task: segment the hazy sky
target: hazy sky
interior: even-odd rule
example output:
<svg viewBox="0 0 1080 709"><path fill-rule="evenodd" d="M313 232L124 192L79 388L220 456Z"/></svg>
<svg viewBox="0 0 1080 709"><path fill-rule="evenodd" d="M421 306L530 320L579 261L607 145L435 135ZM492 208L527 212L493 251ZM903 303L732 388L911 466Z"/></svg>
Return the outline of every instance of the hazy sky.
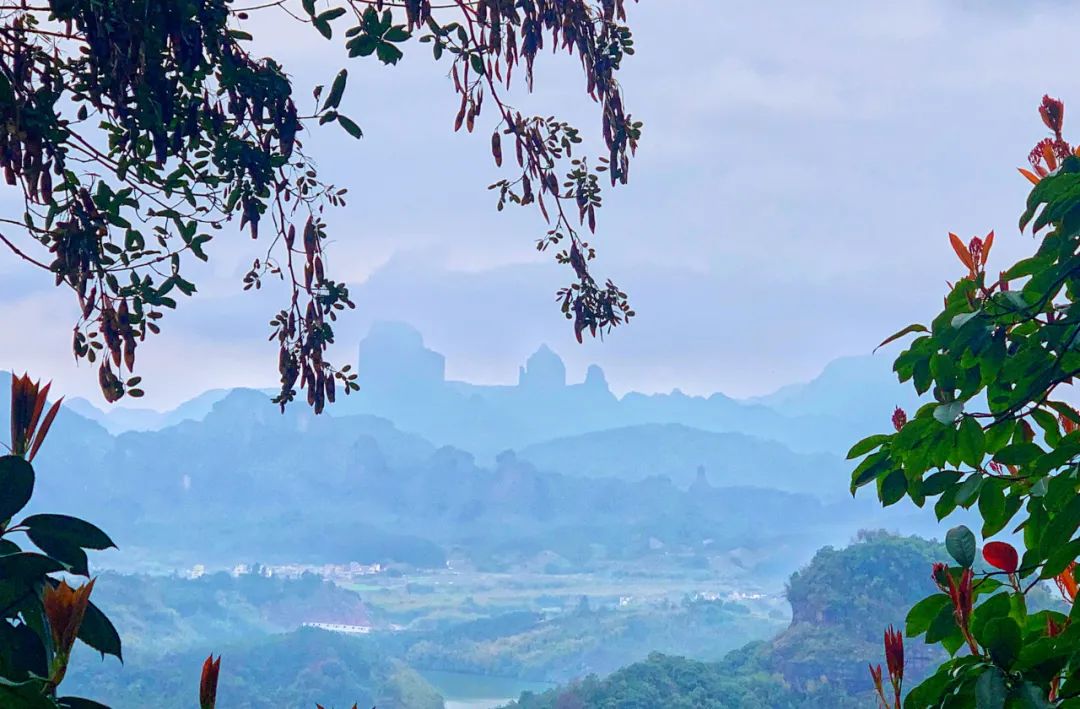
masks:
<svg viewBox="0 0 1080 709"><path fill-rule="evenodd" d="M397 68L344 58L337 46L271 15L254 27L261 51L282 59L301 87L329 80L343 63L352 74L343 110L361 124L367 137L356 143L334 126L317 130L306 142L326 177L350 189L350 205L332 215L334 270L354 284L358 308L339 329L338 360L353 359L356 344L374 319L402 319L419 327L431 347L446 354L450 376L480 382L512 382L523 359L543 341L562 354L574 379L593 361L603 366L614 389L758 394L813 375L836 356L868 353L883 336L913 321L931 318L948 280L961 275L945 241L948 230L967 236L998 230L991 268L1030 251L1033 242L1015 228L1028 185L1015 171L1043 130L1035 109L1044 91L1065 99L1067 133L1080 136L1080 75L1070 39L1080 23L1080 6L1062 2L726 2L719 0L643 0L627 4L639 51L627 64L623 82L631 112L645 122L645 135L629 186L607 194L595 242L600 251L597 274L613 276L631 295L639 318L607 339L578 346L552 298L568 273L532 247L544 226L539 214L525 209L496 213L487 185L499 177L487 151L492 116L480 119L474 137L451 133L456 104L445 63L434 64L427 45L413 45ZM276 354L264 326L284 293L240 294L240 279L254 255L245 236L229 233L211 246L212 264L200 271L200 293L164 323L164 333L139 349L150 405L168 406L210 387L274 384ZM63 391L99 399L92 369L76 368L68 351L73 314L69 294L6 254L0 256L0 369L20 369L57 380ZM521 108L564 116L595 137L599 123L575 63L545 57L535 96L514 95ZM13 209L11 195L0 193L0 208Z"/></svg>

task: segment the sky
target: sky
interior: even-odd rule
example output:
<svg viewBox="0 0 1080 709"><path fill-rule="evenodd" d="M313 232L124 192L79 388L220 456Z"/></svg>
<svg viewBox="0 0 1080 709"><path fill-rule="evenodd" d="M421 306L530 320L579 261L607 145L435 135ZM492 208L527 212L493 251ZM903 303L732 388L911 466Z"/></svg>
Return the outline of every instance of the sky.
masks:
<svg viewBox="0 0 1080 709"><path fill-rule="evenodd" d="M754 396L813 376L836 357L868 354L888 333L936 314L948 281L963 275L945 236L997 233L991 270L1030 253L1035 244L1015 226L1029 186L1015 171L1044 130L1035 110L1044 92L1065 99L1067 137L1073 98L1080 104L1080 73L1070 50L1072 29L1080 25L1080 7L1070 3L942 0L785 2L729 2L718 0L644 0L626 3L638 50L621 75L627 105L646 126L629 185L607 193L595 237L597 275L612 277L629 293L638 316L631 325L579 346L553 300L569 273L533 247L545 224L535 210L498 211L486 186L500 177L487 148L493 116L481 116L474 136L452 132L457 103L443 63L433 63L427 45L412 44L396 68L344 56L339 46L277 14L257 13L250 23L258 52L279 58L300 88L330 81L342 65L351 71L343 111L363 127L365 139L355 142L334 125L317 129L305 140L325 179L349 188L349 205L330 215L332 271L351 284L358 307L338 326L337 360L354 361L356 346L374 320L404 320L421 330L429 347L446 355L448 376L478 383L513 382L523 360L543 342L564 357L572 381L592 362L602 366L613 389ZM208 249L212 262L195 272L200 292L164 321L163 332L138 350L149 405L165 409L211 387L274 385L277 357L265 324L287 297L280 287L255 295L241 293L241 279L256 254L245 234L224 233ZM69 351L74 314L68 293L6 252L0 256L0 366L55 380L57 389L102 403L92 368L75 365ZM559 115L595 138L600 120L573 61L545 56L533 95L515 92L512 101L530 112ZM15 210L11 194L0 192L0 209Z"/></svg>

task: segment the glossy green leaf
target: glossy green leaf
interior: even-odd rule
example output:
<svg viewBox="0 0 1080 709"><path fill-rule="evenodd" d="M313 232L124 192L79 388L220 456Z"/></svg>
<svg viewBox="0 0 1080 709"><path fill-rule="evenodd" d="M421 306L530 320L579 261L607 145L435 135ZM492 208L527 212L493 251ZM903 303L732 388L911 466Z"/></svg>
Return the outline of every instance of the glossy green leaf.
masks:
<svg viewBox="0 0 1080 709"><path fill-rule="evenodd" d="M949 425L953 423L956 419L964 410L964 404L960 401L953 401L955 402L944 403L937 406L933 413L934 418L941 423Z"/></svg>
<svg viewBox="0 0 1080 709"><path fill-rule="evenodd" d="M935 618L941 613L942 609L947 607L951 616L951 602L948 595L942 593L938 593L925 598L914 605L907 614L905 625L905 632L910 637L914 637L926 632Z"/></svg>
<svg viewBox="0 0 1080 709"><path fill-rule="evenodd" d="M991 667L985 670L979 677L975 685L975 703L976 709L1003 709L1007 696L1007 690L1004 677L1000 669Z"/></svg>
<svg viewBox="0 0 1080 709"><path fill-rule="evenodd" d="M952 635L960 636L960 631L956 622L952 606L950 601L950 604L941 606L937 613L930 621L926 630L925 642L928 644L934 644L939 642Z"/></svg>
<svg viewBox="0 0 1080 709"><path fill-rule="evenodd" d="M976 553L976 539L971 530L964 525L960 525L949 530L946 535L946 548L951 557L961 566L967 568L973 564Z"/></svg>
<svg viewBox="0 0 1080 709"><path fill-rule="evenodd" d="M969 416L962 420L959 430L958 442L961 458L966 464L974 468L980 465L985 454L985 435L981 426L976 419Z"/></svg>
<svg viewBox="0 0 1080 709"><path fill-rule="evenodd" d="M0 458L0 524L9 519L23 509L31 498L34 486L34 472L32 466L19 456L7 455Z"/></svg>
<svg viewBox="0 0 1080 709"><path fill-rule="evenodd" d="M1020 628L1016 621L1010 617L994 618L987 622L983 630L984 644L995 664L1005 669L1009 669L1019 656L1022 643L1022 636Z"/></svg>
<svg viewBox="0 0 1080 709"><path fill-rule="evenodd" d="M337 109L343 97L348 77L347 70L342 68L336 76L331 86L331 88L323 104L322 109L324 111L328 109Z"/></svg>
<svg viewBox="0 0 1080 709"><path fill-rule="evenodd" d="M847 459L850 460L860 457L880 447L882 443L889 440L890 436L883 434L875 434L863 439L854 445L847 453Z"/></svg>
<svg viewBox="0 0 1080 709"><path fill-rule="evenodd" d="M916 332L926 332L930 331L923 325L919 324L912 324L889 336L882 341L875 349L876 350L908 334Z"/></svg>
<svg viewBox="0 0 1080 709"><path fill-rule="evenodd" d="M1030 462L1045 453L1037 444L1029 442L1022 442L1009 445L999 451L994 455L994 459L1001 464L1010 465L1022 465Z"/></svg>
<svg viewBox="0 0 1080 709"><path fill-rule="evenodd" d="M113 541L98 527L81 519L67 515L53 514L36 514L23 519L20 524L28 528L28 535L36 545L39 539L45 538L67 542L83 548L99 550L115 547Z"/></svg>
<svg viewBox="0 0 1080 709"><path fill-rule="evenodd" d="M94 603L89 602L83 622L79 630L78 639L103 655L107 654L114 656L122 661L122 645L120 637L115 627L109 619Z"/></svg>
<svg viewBox="0 0 1080 709"><path fill-rule="evenodd" d="M1032 682L1028 681L1023 683L1013 691L1011 698L1017 702L1020 709L1049 709L1050 705L1047 699L1046 693L1039 687Z"/></svg>
<svg viewBox="0 0 1080 709"><path fill-rule="evenodd" d="M92 700L79 697L63 697L58 700L59 705L65 709L110 709L108 706Z"/></svg>

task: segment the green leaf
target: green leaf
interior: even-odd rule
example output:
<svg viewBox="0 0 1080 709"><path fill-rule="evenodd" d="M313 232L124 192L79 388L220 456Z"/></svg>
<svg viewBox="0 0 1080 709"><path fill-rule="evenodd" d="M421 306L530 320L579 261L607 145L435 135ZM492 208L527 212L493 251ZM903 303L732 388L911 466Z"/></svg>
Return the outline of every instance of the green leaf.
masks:
<svg viewBox="0 0 1080 709"><path fill-rule="evenodd" d="M472 54L470 57L470 63L471 67L478 75L483 76L485 73L485 67L481 56L477 54Z"/></svg>
<svg viewBox="0 0 1080 709"><path fill-rule="evenodd" d="M879 479L878 492L879 498L883 505L886 507L896 503L904 497L907 491L907 479L902 470L896 469L884 477Z"/></svg>
<svg viewBox="0 0 1080 709"><path fill-rule="evenodd" d="M879 452L869 456L860 463L853 472L851 482L850 490L853 496L857 489L862 486L877 478L878 475L888 469L890 461L887 451L879 451Z"/></svg>
<svg viewBox="0 0 1080 709"><path fill-rule="evenodd" d="M943 608L948 607L951 614L951 602L948 595L940 593L923 599L914 605L908 613L905 622L905 632L910 637L915 637L927 631L933 621L940 613Z"/></svg>
<svg viewBox="0 0 1080 709"><path fill-rule="evenodd" d="M1030 442L1022 442L1009 445L1000 450L994 457L996 461L1003 464L1020 465L1028 463L1045 453L1040 446Z"/></svg>
<svg viewBox="0 0 1080 709"><path fill-rule="evenodd" d="M86 553L81 547L68 542L49 539L50 540L34 543L49 556L65 565L70 573L83 576L89 577L88 560Z"/></svg>
<svg viewBox="0 0 1080 709"><path fill-rule="evenodd" d="M1013 691L1012 697L1018 701L1021 709L1049 709L1050 706L1047 700L1046 695L1040 687L1029 681L1023 683Z"/></svg>
<svg viewBox="0 0 1080 709"><path fill-rule="evenodd" d="M1080 539L1077 539L1054 549L1048 556L1040 575L1045 579L1052 578L1062 573L1069 564L1076 560L1077 556L1080 556Z"/></svg>
<svg viewBox="0 0 1080 709"><path fill-rule="evenodd" d="M67 542L83 548L102 550L115 547L113 541L100 529L94 525L79 518L57 514L37 514L25 518L20 524L28 528L27 534L36 545L39 539L48 539Z"/></svg>
<svg viewBox="0 0 1080 709"><path fill-rule="evenodd" d="M1007 693L1004 677L1001 671L995 667L991 667L981 674L975 684L976 709L1004 709Z"/></svg>
<svg viewBox="0 0 1080 709"><path fill-rule="evenodd" d="M16 683L4 677L0 677L0 706L22 709L55 709L56 705L43 691L45 680L40 678L35 678Z"/></svg>
<svg viewBox="0 0 1080 709"><path fill-rule="evenodd" d="M315 19L325 22L330 22L345 14L346 10L343 8L338 7L327 10L319 14Z"/></svg>
<svg viewBox="0 0 1080 709"><path fill-rule="evenodd" d="M863 439L854 445L849 451L846 459L851 460L861 456L874 450L891 437L886 434L875 434Z"/></svg>
<svg viewBox="0 0 1080 709"><path fill-rule="evenodd" d="M976 500L985 479L977 474L972 474L962 483L955 490L955 503L966 508L970 507Z"/></svg>
<svg viewBox="0 0 1080 709"><path fill-rule="evenodd" d="M394 65L403 57L403 52L393 44L381 41L376 46L376 57L385 64Z"/></svg>
<svg viewBox="0 0 1080 709"><path fill-rule="evenodd" d="M1019 656L1022 643L1022 635L1020 627L1014 619L1010 617L990 619L983 630L984 644L996 664L1006 670L1010 668Z"/></svg>
<svg viewBox="0 0 1080 709"><path fill-rule="evenodd" d="M958 444L962 460L970 466L976 467L980 465L985 454L985 434L980 424L973 418L969 416L963 419L959 429Z"/></svg>
<svg viewBox="0 0 1080 709"><path fill-rule="evenodd" d="M1044 558L1050 556L1060 548L1064 546L1070 541L1080 525L1080 497L1074 494L1064 508L1050 518L1039 541L1039 548Z"/></svg>
<svg viewBox="0 0 1080 709"><path fill-rule="evenodd" d="M0 556L0 580L21 579L31 583L37 583L47 574L62 571L64 567L54 559L35 552L19 552L19 553Z"/></svg>
<svg viewBox="0 0 1080 709"><path fill-rule="evenodd" d="M20 511L29 501L32 495L35 477L32 466L21 457L12 455L0 456L0 523L4 522Z"/></svg>
<svg viewBox="0 0 1080 709"><path fill-rule="evenodd" d="M984 538L991 536L1005 525L1006 504L1004 489L1007 483L999 479L989 478L981 486L978 504L979 513L984 519L983 534Z"/></svg>
<svg viewBox="0 0 1080 709"><path fill-rule="evenodd" d="M984 646L988 644L987 638L984 634L987 625L992 619L1006 617L1010 614L1011 606L1010 594L1005 592L996 594L980 604L973 612L970 627L973 635L978 642Z"/></svg>
<svg viewBox="0 0 1080 709"><path fill-rule="evenodd" d="M57 702L65 709L110 709L108 706L95 701L79 697L62 697Z"/></svg>
<svg viewBox="0 0 1080 709"><path fill-rule="evenodd" d="M101 653L103 658L106 654L113 655L123 662L120 636L109 618L91 601L87 607L83 622L79 629L78 638L92 648Z"/></svg>
<svg viewBox="0 0 1080 709"><path fill-rule="evenodd" d="M940 404L936 407L933 413L933 417L938 421L943 424L949 425L954 423L957 417L963 412L964 406L964 402L960 401L951 402Z"/></svg>
<svg viewBox="0 0 1080 709"><path fill-rule="evenodd" d="M360 127L353 121L344 115L338 114L337 119L338 123L354 138L359 139L363 137L363 133Z"/></svg>
<svg viewBox="0 0 1080 709"><path fill-rule="evenodd" d="M959 565L965 568L970 568L974 561L976 552L976 539L970 529L962 524L949 530L946 535L946 548L948 552Z"/></svg>
<svg viewBox="0 0 1080 709"><path fill-rule="evenodd" d="M331 88L323 105L322 110L326 110L329 108L338 109L346 87L347 79L347 70L343 69L339 71L332 84Z"/></svg>
<svg viewBox="0 0 1080 709"><path fill-rule="evenodd" d="M927 477L923 482L921 489L922 494L926 496L931 496L941 494L949 487L955 484L963 475L958 471L939 471Z"/></svg>
<svg viewBox="0 0 1080 709"><path fill-rule="evenodd" d="M951 604L942 607L930 622L926 631L925 642L928 644L935 644L941 642L952 635L961 636L955 618Z"/></svg>
<svg viewBox="0 0 1080 709"><path fill-rule="evenodd" d="M377 38L369 34L366 34L355 37L345 44L350 57L354 58L358 56L368 56L374 52L379 43Z"/></svg>
<svg viewBox="0 0 1080 709"><path fill-rule="evenodd" d="M951 680L950 670L946 667L940 669L910 691L904 701L904 709L923 709L940 704L940 698Z"/></svg>

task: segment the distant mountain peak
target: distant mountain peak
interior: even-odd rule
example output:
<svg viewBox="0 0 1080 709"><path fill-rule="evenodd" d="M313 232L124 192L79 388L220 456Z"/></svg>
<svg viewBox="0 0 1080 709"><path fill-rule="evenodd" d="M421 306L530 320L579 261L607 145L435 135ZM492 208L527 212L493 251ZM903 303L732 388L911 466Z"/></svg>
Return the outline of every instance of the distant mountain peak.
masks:
<svg viewBox="0 0 1080 709"><path fill-rule="evenodd" d="M527 360L524 367L519 369L519 386L523 387L546 388L560 388L566 386L566 369L562 359L544 343Z"/></svg>
<svg viewBox="0 0 1080 709"><path fill-rule="evenodd" d="M609 386L606 380L605 372L596 364L593 364L588 367L583 385L587 388L593 390L597 390L606 392L609 391Z"/></svg>
<svg viewBox="0 0 1080 709"><path fill-rule="evenodd" d="M445 359L443 355L426 347L421 333L409 324L393 321L380 321L373 324L367 336L361 341L358 351L358 370L362 385L380 388L398 388L405 386L411 388L443 384L445 380Z"/></svg>

